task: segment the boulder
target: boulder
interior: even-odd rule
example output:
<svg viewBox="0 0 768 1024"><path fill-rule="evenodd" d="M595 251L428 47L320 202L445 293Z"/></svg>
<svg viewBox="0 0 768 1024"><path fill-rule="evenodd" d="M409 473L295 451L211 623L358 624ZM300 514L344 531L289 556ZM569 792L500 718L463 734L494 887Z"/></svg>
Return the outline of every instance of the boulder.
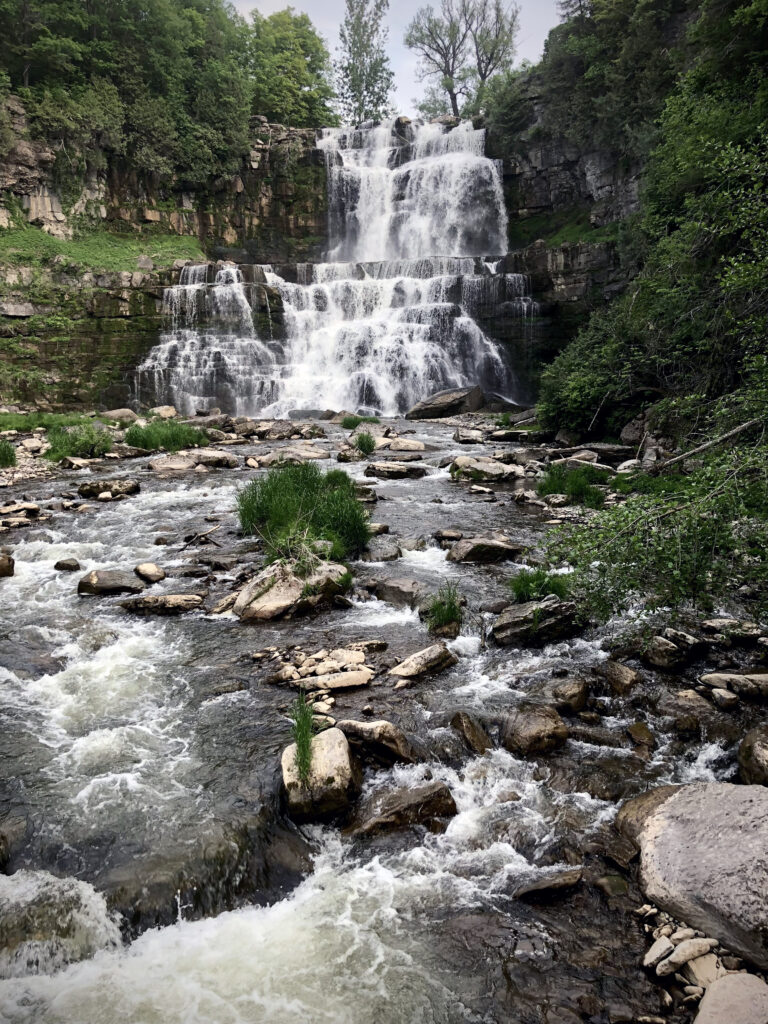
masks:
<svg viewBox="0 0 768 1024"><path fill-rule="evenodd" d="M768 826L768 790L762 786L739 786L727 783L696 783L679 787L662 787L627 802L617 816L617 826L638 844L641 855L640 884L648 900L707 935L715 936L723 946L763 968L768 967L768 904L764 898L768 885L768 860L765 855Z"/></svg>
<svg viewBox="0 0 768 1024"><path fill-rule="evenodd" d="M93 570L82 577L78 584L78 593L85 595L104 595L126 593L139 593L145 589L144 583L136 577L134 573L121 570Z"/></svg>
<svg viewBox="0 0 768 1024"><path fill-rule="evenodd" d="M541 645L573 635L577 632L575 603L561 600L554 595L549 595L542 600L527 602L510 606L501 613L492 625L493 637L499 645L506 646L528 644Z"/></svg>
<svg viewBox="0 0 768 1024"><path fill-rule="evenodd" d="M503 481L521 479L525 476L524 468L514 463L506 463L487 457L458 456L450 465L449 470L452 476L463 477L476 481Z"/></svg>
<svg viewBox="0 0 768 1024"><path fill-rule="evenodd" d="M299 689L311 682L313 688L332 691L356 689L369 685L374 674L372 670L366 667L345 671L331 672L309 677L293 680L293 684Z"/></svg>
<svg viewBox="0 0 768 1024"><path fill-rule="evenodd" d="M525 756L533 754L549 752L563 745L568 737L568 728L556 710L548 706L531 704L518 707L505 720L502 730L502 742L505 748L513 753Z"/></svg>
<svg viewBox="0 0 768 1024"><path fill-rule="evenodd" d="M194 470L197 464L194 458L190 456L174 455L169 455L156 458L149 461L149 467L152 471L162 475L174 473L189 472Z"/></svg>
<svg viewBox="0 0 768 1024"><path fill-rule="evenodd" d="M458 711L451 720L451 726L461 737L468 748L476 754L482 754L493 747L493 743L484 728L473 716L466 712Z"/></svg>
<svg viewBox="0 0 768 1024"><path fill-rule="evenodd" d="M402 680L412 680L427 675L434 675L452 666L458 662L458 657L446 647L445 643L439 642L414 653L390 670L389 675L394 676Z"/></svg>
<svg viewBox="0 0 768 1024"><path fill-rule="evenodd" d="M586 706L589 695L589 685L586 680L576 677L570 677L555 682L551 688L552 700L557 711L563 714L574 714L583 710Z"/></svg>
<svg viewBox="0 0 768 1024"><path fill-rule="evenodd" d="M718 672L704 674L700 678L701 683L709 687L729 690L741 696L753 699L762 699L768 697L768 673L751 673L741 674Z"/></svg>
<svg viewBox="0 0 768 1024"><path fill-rule="evenodd" d="M396 607L415 607L428 596L428 588L421 582L406 578L374 580L370 588L377 599L389 603Z"/></svg>
<svg viewBox="0 0 768 1024"><path fill-rule="evenodd" d="M484 433L482 429L468 428L457 428L453 436L453 440L460 444L482 444L484 440Z"/></svg>
<svg viewBox="0 0 768 1024"><path fill-rule="evenodd" d="M423 752L418 744L411 739L398 727L386 720L369 721L343 720L336 723L338 728L344 733L356 754L365 759L387 767L397 763L415 763L423 758Z"/></svg>
<svg viewBox="0 0 768 1024"><path fill-rule="evenodd" d="M413 406L406 414L406 420L422 419L443 418L479 410L484 405L484 395L482 389L478 386L468 388L453 388L440 391Z"/></svg>
<svg viewBox="0 0 768 1024"><path fill-rule="evenodd" d="M422 442L415 439L405 438L393 438L391 439L383 439L381 444L377 443L377 449L384 448L392 452L422 452L426 450L426 445Z"/></svg>
<svg viewBox="0 0 768 1024"><path fill-rule="evenodd" d="M634 669L619 662L609 659L599 664L593 668L593 672L607 681L613 692L619 695L627 695L641 680L640 673Z"/></svg>
<svg viewBox="0 0 768 1024"><path fill-rule="evenodd" d="M96 479L88 480L79 485L78 493L82 498L93 499L98 498L102 493L109 492L113 497L131 495L139 493L141 488L138 481L130 478L123 478L119 479Z"/></svg>
<svg viewBox="0 0 768 1024"><path fill-rule="evenodd" d="M161 615L166 616L177 615L195 610L201 607L203 599L200 595L192 594L165 594L163 595L156 595L135 597L121 603L121 606L131 613L139 615Z"/></svg>
<svg viewBox="0 0 768 1024"><path fill-rule="evenodd" d="M287 562L267 566L241 590L233 606L234 613L244 621L259 620L269 620L289 615L305 613L331 600L342 591L341 579L348 573L344 565L322 562L309 576L299 576L295 570L295 563Z"/></svg>
<svg viewBox="0 0 768 1024"><path fill-rule="evenodd" d="M148 562L137 565L134 569L135 574L144 581L151 584L159 582L166 579L166 572L154 563Z"/></svg>
<svg viewBox="0 0 768 1024"><path fill-rule="evenodd" d="M763 723L748 732L741 742L738 751L738 758L741 777L746 784L768 786L768 724Z"/></svg>
<svg viewBox="0 0 768 1024"><path fill-rule="evenodd" d="M372 562L383 562L394 561L398 559L402 556L402 551L396 539L388 536L379 536L372 539L369 543L362 560Z"/></svg>
<svg viewBox="0 0 768 1024"><path fill-rule="evenodd" d="M768 985L755 975L743 973L730 974L715 981L706 991L701 1001L694 1024L766 1024L768 1020Z"/></svg>
<svg viewBox="0 0 768 1024"><path fill-rule="evenodd" d="M292 744L284 750L281 761L283 784L285 790L289 815L296 820L322 820L347 810L360 789L360 773L352 756L347 739L342 731L337 728L329 728L313 737L311 743L311 759L308 780L302 783L296 764L296 745Z"/></svg>
<svg viewBox="0 0 768 1024"><path fill-rule="evenodd" d="M641 653L643 660L655 667L665 670L672 671L680 667L686 661L686 652L672 641L662 636L653 636Z"/></svg>
<svg viewBox="0 0 768 1024"><path fill-rule="evenodd" d="M135 422L139 417L133 410L126 408L121 408L102 412L98 415L105 420L121 422Z"/></svg>
<svg viewBox="0 0 768 1024"><path fill-rule="evenodd" d="M573 888L581 882L583 875L583 869L579 867L549 873L531 882L522 884L515 889L513 896L519 898L557 893Z"/></svg>
<svg viewBox="0 0 768 1024"><path fill-rule="evenodd" d="M424 464L409 462L389 461L387 462L374 462L367 465L364 473L365 477L375 477L385 479L417 479L426 476L429 470Z"/></svg>
<svg viewBox="0 0 768 1024"><path fill-rule="evenodd" d="M54 564L54 569L59 571L68 572L77 571L81 569L80 563L75 558L68 558L64 559L61 559Z"/></svg>
<svg viewBox="0 0 768 1024"><path fill-rule="evenodd" d="M451 547L447 555L447 560L454 562L471 562L488 563L514 559L526 550L524 546L513 544L507 541L494 538L483 536L460 540Z"/></svg>
<svg viewBox="0 0 768 1024"><path fill-rule="evenodd" d="M207 468L237 468L239 464L238 458L233 454L212 449L203 448L195 451L190 455L196 466L203 466Z"/></svg>
<svg viewBox="0 0 768 1024"><path fill-rule="evenodd" d="M15 561L11 555L6 553L0 553L0 578L8 578L14 576L15 566Z"/></svg>
<svg viewBox="0 0 768 1024"><path fill-rule="evenodd" d="M149 410L149 415L165 420L174 419L178 414L176 408L171 405L165 405L163 406L159 406Z"/></svg>
<svg viewBox="0 0 768 1024"><path fill-rule="evenodd" d="M443 782L433 781L421 785L399 788L393 791L375 794L360 808L359 817L362 822L353 829L354 836L365 836L421 824L432 832L444 831L447 819L457 814L457 807L449 789Z"/></svg>

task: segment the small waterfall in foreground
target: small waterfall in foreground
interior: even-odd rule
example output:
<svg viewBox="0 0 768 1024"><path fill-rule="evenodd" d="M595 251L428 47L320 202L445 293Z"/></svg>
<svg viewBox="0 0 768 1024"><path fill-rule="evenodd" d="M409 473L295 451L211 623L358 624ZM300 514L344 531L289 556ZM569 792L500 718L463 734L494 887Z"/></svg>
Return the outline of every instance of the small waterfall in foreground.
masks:
<svg viewBox="0 0 768 1024"><path fill-rule="evenodd" d="M327 263L280 267L188 266L165 296L166 332L136 373L139 401L170 402L186 413L213 404L232 414L284 416L293 410L343 409L395 416L437 389L481 384L486 390L517 398L514 373L504 349L479 326L499 309L525 327L539 314L525 275L500 272L507 249L507 225L499 167L484 155L485 133L466 122L450 131L440 124L410 124L401 118L376 126L325 130L318 142L328 165L330 245Z"/></svg>

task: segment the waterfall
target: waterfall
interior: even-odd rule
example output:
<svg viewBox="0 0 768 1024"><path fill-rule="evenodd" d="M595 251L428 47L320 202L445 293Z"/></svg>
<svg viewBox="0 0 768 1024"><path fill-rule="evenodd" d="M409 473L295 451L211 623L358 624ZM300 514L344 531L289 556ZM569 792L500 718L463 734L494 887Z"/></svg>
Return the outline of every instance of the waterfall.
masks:
<svg viewBox="0 0 768 1024"><path fill-rule="evenodd" d="M330 246L326 263L257 268L252 283L243 281L242 271L233 265L185 267L178 285L165 291L166 332L137 371L137 390L140 400L173 402L185 414L212 403L233 414L287 415L291 410L334 408L394 416L437 389L479 383L488 390L516 398L515 375L503 348L479 326L502 307L505 316L530 324L538 312L526 276L502 272L507 226L499 165L484 156L485 133L466 121L450 131L440 124L411 124L401 118L373 126L324 130L317 144L327 158Z"/></svg>

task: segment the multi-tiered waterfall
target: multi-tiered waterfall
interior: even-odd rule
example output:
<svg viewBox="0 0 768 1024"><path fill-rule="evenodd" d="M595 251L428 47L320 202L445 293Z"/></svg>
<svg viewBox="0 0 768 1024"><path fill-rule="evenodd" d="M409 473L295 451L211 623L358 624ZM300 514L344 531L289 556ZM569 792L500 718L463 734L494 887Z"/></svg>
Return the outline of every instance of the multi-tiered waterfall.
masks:
<svg viewBox="0 0 768 1024"><path fill-rule="evenodd" d="M165 293L166 333L138 370L139 400L168 401L188 413L196 406L216 404L229 413L282 415L296 409L348 409L394 415L439 388L480 383L487 389L515 398L515 376L503 349L482 330L477 319L495 305L523 321L535 311L525 276L497 272L506 250L506 217L498 165L484 156L485 133L466 122L450 131L438 124L412 124L401 118L378 126L325 130L317 145L325 152L328 171L330 247L327 263L280 267L190 266L183 270L179 284Z"/></svg>

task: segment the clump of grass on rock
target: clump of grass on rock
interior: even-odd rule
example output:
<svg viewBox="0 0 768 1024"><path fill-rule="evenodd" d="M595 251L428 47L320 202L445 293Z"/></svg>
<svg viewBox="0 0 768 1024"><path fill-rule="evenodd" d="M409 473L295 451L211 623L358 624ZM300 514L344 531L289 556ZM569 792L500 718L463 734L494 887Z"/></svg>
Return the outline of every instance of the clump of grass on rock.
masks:
<svg viewBox="0 0 768 1024"><path fill-rule="evenodd" d="M15 466L17 461L15 448L10 442L5 439L0 439L0 468L7 468Z"/></svg>
<svg viewBox="0 0 768 1024"><path fill-rule="evenodd" d="M101 429L94 424L90 422L68 427L62 426L52 427L46 436L51 447L45 456L51 460L56 461L69 456L83 458L98 458L110 451L113 443L112 438L106 429Z"/></svg>
<svg viewBox="0 0 768 1024"><path fill-rule="evenodd" d="M307 702L303 690L294 702L289 712L292 723L291 731L296 748L296 765L300 780L306 784L308 780L311 766L311 746L314 729L312 708Z"/></svg>
<svg viewBox="0 0 768 1024"><path fill-rule="evenodd" d="M436 630L462 623L462 613L460 593L456 584L451 582L446 582L440 586L437 593L430 602L427 613L427 623L430 630Z"/></svg>
<svg viewBox="0 0 768 1024"><path fill-rule="evenodd" d="M303 551L319 553L335 561L357 556L365 549L370 538L368 515L356 497L354 482L341 469L322 473L314 463L273 467L265 476L250 483L238 494L237 505L242 530L247 535L257 534L263 539L270 559L301 557Z"/></svg>
<svg viewBox="0 0 768 1024"><path fill-rule="evenodd" d="M565 599L568 595L570 588L567 576L560 574L553 574L542 568L537 568L532 570L524 569L510 579L509 584L515 601L519 603L540 600L549 595L554 595L561 599Z"/></svg>
<svg viewBox="0 0 768 1024"><path fill-rule="evenodd" d="M379 423L379 418L374 416L368 416L350 415L343 418L341 422L342 428L346 430L354 430L362 423Z"/></svg>
<svg viewBox="0 0 768 1024"><path fill-rule="evenodd" d="M170 452L175 452L181 449L204 446L208 443L207 433L188 424L180 423L170 420L156 420L144 426L134 424L126 431L125 440L128 445L150 451L163 449Z"/></svg>
<svg viewBox="0 0 768 1024"><path fill-rule="evenodd" d="M565 494L572 503L584 505L591 508L600 508L604 504L605 496L594 484L605 483L609 475L606 471L597 469L589 464L576 468L568 469L563 464L551 466L537 488L539 495Z"/></svg>
<svg viewBox="0 0 768 1024"><path fill-rule="evenodd" d="M370 456L375 451L376 443L374 438L369 432L361 432L355 439L355 444L359 452L366 457Z"/></svg>

